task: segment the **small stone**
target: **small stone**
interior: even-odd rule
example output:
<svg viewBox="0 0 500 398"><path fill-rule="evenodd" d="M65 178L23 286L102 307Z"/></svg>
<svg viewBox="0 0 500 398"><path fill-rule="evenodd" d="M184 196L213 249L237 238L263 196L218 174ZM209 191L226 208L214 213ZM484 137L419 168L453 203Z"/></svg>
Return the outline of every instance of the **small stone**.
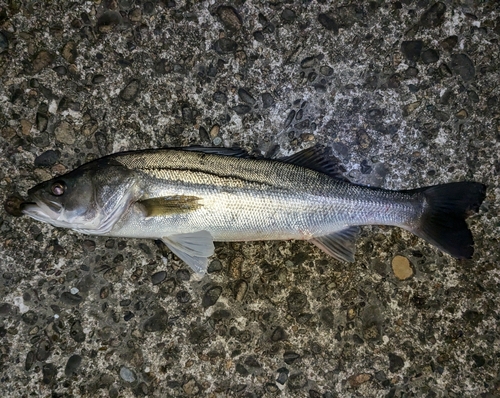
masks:
<svg viewBox="0 0 500 398"><path fill-rule="evenodd" d="M161 283L166 279L167 273L164 271L160 271L155 273L151 276L152 283L153 285L157 285Z"/></svg>
<svg viewBox="0 0 500 398"><path fill-rule="evenodd" d="M62 50L62 55L65 60L70 64L74 64L76 60L77 56L77 47L75 42L73 41L68 41L64 46Z"/></svg>
<svg viewBox="0 0 500 398"><path fill-rule="evenodd" d="M79 291L79 289L75 287L72 287L70 290L70 292L71 294L76 295Z"/></svg>
<svg viewBox="0 0 500 398"><path fill-rule="evenodd" d="M420 101L416 101L416 102L411 103L404 106L403 111L403 116L407 116L414 112L420 105Z"/></svg>
<svg viewBox="0 0 500 398"><path fill-rule="evenodd" d="M80 366L82 361L82 357L77 354L73 354L68 360L65 367L65 376L70 377L74 375Z"/></svg>
<svg viewBox="0 0 500 398"><path fill-rule="evenodd" d="M286 334L284 329L280 326L279 326L275 328L271 335L271 341L276 342L281 341L286 339Z"/></svg>
<svg viewBox="0 0 500 398"><path fill-rule="evenodd" d="M437 27L443 23L446 10L446 5L441 2L437 2L426 11L423 14L420 20L420 25L427 28L433 28Z"/></svg>
<svg viewBox="0 0 500 398"><path fill-rule="evenodd" d="M307 69L313 67L316 63L316 57L306 57L308 58L304 58L301 62L301 68L303 69Z"/></svg>
<svg viewBox="0 0 500 398"><path fill-rule="evenodd" d="M410 61L416 62L419 58L421 54L423 43L420 39L415 41L406 41L402 42L401 46L401 50L405 57Z"/></svg>
<svg viewBox="0 0 500 398"><path fill-rule="evenodd" d="M80 321L76 320L78 321L73 322L73 323L70 330L70 335L76 342L81 343L85 341L86 337L86 336L81 325Z"/></svg>
<svg viewBox="0 0 500 398"><path fill-rule="evenodd" d="M250 112L251 112L251 107L248 105L241 104L231 108L233 111L239 115L244 115Z"/></svg>
<svg viewBox="0 0 500 398"><path fill-rule="evenodd" d="M218 146L222 144L222 139L219 137L215 137L212 141L212 142L214 146Z"/></svg>
<svg viewBox="0 0 500 398"><path fill-rule="evenodd" d="M195 380L196 379L191 378L182 386L183 390L187 395L192 396L198 395L200 392L200 390Z"/></svg>
<svg viewBox="0 0 500 398"><path fill-rule="evenodd" d="M244 298L248 290L248 283L244 280L240 280L236 281L233 289L234 293L235 300L241 302Z"/></svg>
<svg viewBox="0 0 500 398"><path fill-rule="evenodd" d="M296 18L296 12L288 8L286 8L282 11L281 16L282 20L289 23L294 21Z"/></svg>
<svg viewBox="0 0 500 398"><path fill-rule="evenodd" d="M284 355L283 356L284 362L289 365L296 361L296 360L300 358L300 355L292 351L285 351Z"/></svg>
<svg viewBox="0 0 500 398"><path fill-rule="evenodd" d="M92 252L95 251L96 247L96 245L95 241L90 240L86 239L88 240L84 240L82 244L84 250L88 252Z"/></svg>
<svg viewBox="0 0 500 398"><path fill-rule="evenodd" d="M61 65L54 67L53 69L59 76L63 76L67 74L67 68L65 66Z"/></svg>
<svg viewBox="0 0 500 398"><path fill-rule="evenodd" d="M136 379L135 373L131 370L128 368L124 366L122 366L119 373L121 378L125 381L131 383L133 383Z"/></svg>
<svg viewBox="0 0 500 398"><path fill-rule="evenodd" d="M469 57L465 54L453 54L451 57L451 61L449 65L451 70L455 74L459 74L465 82L473 80L475 76L475 68L473 63Z"/></svg>
<svg viewBox="0 0 500 398"><path fill-rule="evenodd" d="M122 23L122 18L119 12L115 11L106 11L98 18L97 23L97 30L101 33L108 33L114 29L114 28Z"/></svg>
<svg viewBox="0 0 500 398"><path fill-rule="evenodd" d="M456 117L459 119L464 119L468 117L468 114L466 110L465 109L461 109L458 113L457 111Z"/></svg>
<svg viewBox="0 0 500 398"><path fill-rule="evenodd" d="M239 88L238 91L238 95L241 100L246 103L250 105L254 105L256 102L256 100L252 97L248 91L243 88Z"/></svg>
<svg viewBox="0 0 500 398"><path fill-rule="evenodd" d="M147 332L160 332L166 329L167 328L168 316L166 312L163 309L158 311L157 310L156 314L151 317L145 322L144 326L144 330Z"/></svg>
<svg viewBox="0 0 500 398"><path fill-rule="evenodd" d="M283 385L287 382L289 373L289 370L286 368L281 368L277 370L277 374L278 373L276 380L279 384Z"/></svg>
<svg viewBox="0 0 500 398"><path fill-rule="evenodd" d="M322 13L318 15L318 20L323 27L327 30L332 31L335 33L338 33L338 26L334 19L330 15L323 13Z"/></svg>
<svg viewBox="0 0 500 398"><path fill-rule="evenodd" d="M227 30L231 33L235 33L242 29L242 22L241 18L238 13L233 7L229 6L220 6L217 10L217 14L221 22L224 26L226 30Z"/></svg>
<svg viewBox="0 0 500 398"><path fill-rule="evenodd" d="M306 386L307 384L307 378L305 374L301 372L295 374L291 374L288 379L288 387L292 390L298 390Z"/></svg>
<svg viewBox="0 0 500 398"><path fill-rule="evenodd" d="M214 101L221 104L226 104L228 99L226 94L225 94L222 92L218 91L214 93L212 98L213 98Z"/></svg>
<svg viewBox="0 0 500 398"><path fill-rule="evenodd" d="M436 50L432 49L428 49L424 51L423 51L421 55L421 57L422 61L426 64L429 64L437 62L439 59L439 54Z"/></svg>
<svg viewBox="0 0 500 398"><path fill-rule="evenodd" d="M51 363L47 363L49 364L44 364L42 368L42 376L43 376L42 380L44 384L52 384L55 380L57 374L57 370L56 366Z"/></svg>
<svg viewBox="0 0 500 398"><path fill-rule="evenodd" d="M263 42L265 39L265 38L262 31L258 30L253 33L254 39L259 42Z"/></svg>
<svg viewBox="0 0 500 398"><path fill-rule="evenodd" d="M222 293L222 287L218 286L214 286L207 290L203 296L202 301L202 306L205 308L215 305L219 298Z"/></svg>
<svg viewBox="0 0 500 398"><path fill-rule="evenodd" d="M395 277L400 280L405 280L411 277L414 272L409 260L406 257L398 255L393 258L392 263L392 267Z"/></svg>
<svg viewBox="0 0 500 398"><path fill-rule="evenodd" d="M32 71L33 73L37 73L39 72L51 64L55 58L54 54L48 51L44 50L43 50L38 53L33 61L32 66Z"/></svg>
<svg viewBox="0 0 500 398"><path fill-rule="evenodd" d="M399 356L393 353L389 353L389 370L394 373L399 371L400 370L404 367L404 360Z"/></svg>
<svg viewBox="0 0 500 398"><path fill-rule="evenodd" d="M43 339L39 342L38 347L36 353L36 359L39 361L45 361L50 356L51 352L51 345L48 339Z"/></svg>
<svg viewBox="0 0 500 398"><path fill-rule="evenodd" d="M97 74L93 76L92 81L93 84L99 84L104 82L105 80L105 76L101 74Z"/></svg>
<svg viewBox="0 0 500 398"><path fill-rule="evenodd" d="M360 386L365 383L371 379L371 375L366 373L363 373L351 376L347 379L347 380L351 387L356 388Z"/></svg>
<svg viewBox="0 0 500 398"><path fill-rule="evenodd" d="M220 126L216 124L210 129L210 130L209 134L212 139L217 137L218 136L220 131Z"/></svg>
<svg viewBox="0 0 500 398"><path fill-rule="evenodd" d="M267 92L266 92L261 95L262 102L263 104L263 108L266 109L274 105L274 100L271 94Z"/></svg>
<svg viewBox="0 0 500 398"><path fill-rule="evenodd" d="M445 51L450 52L454 49L458 42L458 36L454 35L452 36L450 36L445 39L441 41L441 46Z"/></svg>
<svg viewBox="0 0 500 398"><path fill-rule="evenodd" d="M82 297L76 294L72 294L69 292L63 292L61 295L60 300L65 304L71 306L77 306L83 301Z"/></svg>
<svg viewBox="0 0 500 398"><path fill-rule="evenodd" d="M135 8L131 10L130 9L128 17L130 21L135 22L140 22L142 18L142 12L140 8Z"/></svg>
<svg viewBox="0 0 500 398"><path fill-rule="evenodd" d="M75 136L72 132L72 127L69 123L65 121L61 121L55 130L55 136L58 141L62 143L70 145L74 144L75 140Z"/></svg>
<svg viewBox="0 0 500 398"><path fill-rule="evenodd" d="M301 312L308 304L307 296L305 294L298 292L294 292L296 293L290 293L287 298L288 309L290 313L295 314L297 314Z"/></svg>
<svg viewBox="0 0 500 398"><path fill-rule="evenodd" d="M207 269L207 272L210 273L220 272L222 269L222 263L218 260L216 259L211 261Z"/></svg>
<svg viewBox="0 0 500 398"><path fill-rule="evenodd" d="M125 101L128 102L132 101L137 95L139 91L140 85L139 81L134 79L130 82L127 85L120 93L120 98Z"/></svg>
<svg viewBox="0 0 500 398"><path fill-rule="evenodd" d="M37 167L49 167L54 165L59 159L61 155L60 151L58 150L48 150L35 158L34 165Z"/></svg>
<svg viewBox="0 0 500 398"><path fill-rule="evenodd" d="M284 123L284 127L285 129L288 128L294 119L296 114L296 112L295 110L291 110L288 114L286 118Z"/></svg>
<svg viewBox="0 0 500 398"><path fill-rule="evenodd" d="M1 32L0 33L0 54L8 50L9 46L8 40L6 36Z"/></svg>
<svg viewBox="0 0 500 398"><path fill-rule="evenodd" d="M320 73L325 76L332 76L333 74L333 68L332 68L328 66L321 66L320 69Z"/></svg>
<svg viewBox="0 0 500 398"><path fill-rule="evenodd" d="M237 44L234 40L227 38L221 38L215 42L213 47L216 52L220 54L227 54L236 52L237 48Z"/></svg>
<svg viewBox="0 0 500 398"><path fill-rule="evenodd" d="M21 207L22 203L24 203L24 199L20 196L16 194L17 195L12 195L8 197L4 203L4 210L10 215L15 217L19 217L23 215Z"/></svg>

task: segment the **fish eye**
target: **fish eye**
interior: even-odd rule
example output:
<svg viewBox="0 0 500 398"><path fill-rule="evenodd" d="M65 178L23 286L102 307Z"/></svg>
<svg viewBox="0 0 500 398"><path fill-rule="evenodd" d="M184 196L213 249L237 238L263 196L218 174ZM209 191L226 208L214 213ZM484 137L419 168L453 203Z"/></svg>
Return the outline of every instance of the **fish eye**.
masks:
<svg viewBox="0 0 500 398"><path fill-rule="evenodd" d="M52 194L56 196L60 196L63 195L66 189L66 186L64 182L60 181L57 181L53 183L51 189Z"/></svg>

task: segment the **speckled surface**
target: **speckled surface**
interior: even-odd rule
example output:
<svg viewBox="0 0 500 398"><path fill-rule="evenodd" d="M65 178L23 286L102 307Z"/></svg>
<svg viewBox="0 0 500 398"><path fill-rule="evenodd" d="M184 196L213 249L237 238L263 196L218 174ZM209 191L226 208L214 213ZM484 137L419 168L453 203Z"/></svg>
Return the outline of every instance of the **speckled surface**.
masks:
<svg viewBox="0 0 500 398"><path fill-rule="evenodd" d="M411 235L396 228L364 227L354 264L339 263L305 242L262 242L217 244L209 275L199 280L163 246L150 241L88 237L0 211L0 377L2 396L175 397L183 396L396 397L500 397L500 311L499 179L500 167L499 57L500 9L497 1L396 1L392 2L260 1L213 2L116 0L71 2L0 1L0 200L15 194L25 195L29 187L97 157L121 150L186 145L239 146L264 156L284 156L314 144L329 146L354 181L396 189L471 179L490 185L482 209L469 221L477 244L473 260L457 261Z"/></svg>

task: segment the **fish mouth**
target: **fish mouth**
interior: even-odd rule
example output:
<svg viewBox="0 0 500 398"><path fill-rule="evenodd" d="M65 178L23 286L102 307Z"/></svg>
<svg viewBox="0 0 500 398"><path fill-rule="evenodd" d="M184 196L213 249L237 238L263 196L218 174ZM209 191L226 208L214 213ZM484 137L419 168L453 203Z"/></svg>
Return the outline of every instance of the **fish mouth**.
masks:
<svg viewBox="0 0 500 398"><path fill-rule="evenodd" d="M62 206L58 203L51 201L48 202L37 200L33 201L26 201L21 204L21 212L26 215L30 217L39 221L49 222L58 220L61 214Z"/></svg>

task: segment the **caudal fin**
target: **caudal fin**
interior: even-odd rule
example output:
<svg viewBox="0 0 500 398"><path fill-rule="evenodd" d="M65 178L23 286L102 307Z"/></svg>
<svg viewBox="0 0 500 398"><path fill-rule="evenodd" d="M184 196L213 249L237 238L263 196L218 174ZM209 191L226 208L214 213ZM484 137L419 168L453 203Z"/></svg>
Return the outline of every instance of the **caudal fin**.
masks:
<svg viewBox="0 0 500 398"><path fill-rule="evenodd" d="M411 192L422 195L425 199L424 212L416 227L411 228L412 232L436 246L445 252L456 258L472 258L474 241L465 219L474 212L477 212L485 197L486 191L486 185L475 182L458 182L417 189Z"/></svg>

